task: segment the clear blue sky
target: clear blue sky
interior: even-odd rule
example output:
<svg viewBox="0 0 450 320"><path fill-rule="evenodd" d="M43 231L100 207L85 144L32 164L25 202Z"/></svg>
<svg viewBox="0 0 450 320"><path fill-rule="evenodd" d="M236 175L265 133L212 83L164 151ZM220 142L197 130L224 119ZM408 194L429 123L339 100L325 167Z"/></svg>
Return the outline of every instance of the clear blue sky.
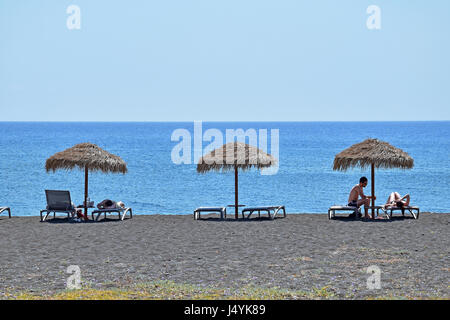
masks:
<svg viewBox="0 0 450 320"><path fill-rule="evenodd" d="M340 0L167 0L162 1L44 0L35 1L0 0L0 121L189 121L193 120L216 121L260 121L283 120L296 121L339 120L450 120L450 1L446 0ZM366 27L367 7L373 4L381 7L381 30L370 30ZM66 9L73 3L81 8L81 30L68 30Z"/></svg>

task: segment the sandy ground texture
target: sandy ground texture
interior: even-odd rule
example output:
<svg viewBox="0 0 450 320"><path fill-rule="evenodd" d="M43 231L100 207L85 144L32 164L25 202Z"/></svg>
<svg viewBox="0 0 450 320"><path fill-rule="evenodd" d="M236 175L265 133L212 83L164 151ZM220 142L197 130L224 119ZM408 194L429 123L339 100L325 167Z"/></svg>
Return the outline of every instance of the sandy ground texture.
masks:
<svg viewBox="0 0 450 320"><path fill-rule="evenodd" d="M209 287L236 288L248 285L267 288L278 287L291 290L310 290L327 286L337 298L400 297L449 298L449 250L450 246L449 229L450 214L421 213L419 220L401 216L390 220L365 221L342 218L329 221L326 215L310 214L288 214L287 218L278 218L272 221L263 219L219 221L211 216L201 216L205 220L195 221L192 216L138 215L120 222L113 215L100 222L73 223L62 217L41 223L38 217L14 217L0 216L0 293L13 290L25 290L35 292L55 292L66 289L67 266L76 265L80 267L83 284L95 288L115 287L128 284L164 280ZM369 266L377 266L381 272L380 277L381 289L368 289L366 280L372 275L366 272Z"/></svg>

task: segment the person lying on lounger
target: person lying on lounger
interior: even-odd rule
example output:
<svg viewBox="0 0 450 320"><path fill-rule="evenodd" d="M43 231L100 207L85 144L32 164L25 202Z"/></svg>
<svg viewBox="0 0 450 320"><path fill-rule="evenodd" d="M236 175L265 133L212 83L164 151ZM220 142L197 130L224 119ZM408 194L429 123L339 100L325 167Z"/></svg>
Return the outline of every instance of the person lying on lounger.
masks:
<svg viewBox="0 0 450 320"><path fill-rule="evenodd" d="M124 208L125 206L123 202L121 201L116 202L109 199L106 199L104 200L98 204L97 203L97 208L100 209L117 209Z"/></svg>
<svg viewBox="0 0 450 320"><path fill-rule="evenodd" d="M392 192L388 198L386 203L383 207L385 208L383 209L394 208L401 208L403 214L403 211L404 207L408 207L410 203L410 195L408 194L402 197L398 192Z"/></svg>

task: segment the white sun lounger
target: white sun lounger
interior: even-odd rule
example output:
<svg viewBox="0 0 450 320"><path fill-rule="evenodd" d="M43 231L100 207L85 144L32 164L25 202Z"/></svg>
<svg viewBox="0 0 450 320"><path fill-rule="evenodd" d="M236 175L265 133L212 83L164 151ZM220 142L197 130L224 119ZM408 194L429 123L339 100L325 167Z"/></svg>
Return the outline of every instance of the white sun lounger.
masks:
<svg viewBox="0 0 450 320"><path fill-rule="evenodd" d="M218 212L220 215L220 219L222 219L226 218L226 213L227 215L226 208L227 207L200 207L194 210L194 219L196 220L200 219L200 216L201 212L207 212L211 213L214 212Z"/></svg>
<svg viewBox="0 0 450 320"><path fill-rule="evenodd" d="M11 211L9 207L0 207L0 214L4 212L5 211L7 211L10 219L11 217Z"/></svg>
<svg viewBox="0 0 450 320"><path fill-rule="evenodd" d="M245 220L245 213L249 212L248 213L247 218L248 220L254 212L258 212L258 218L260 218L261 211L262 212L266 212L268 215L269 219L274 219L281 210L283 211L283 217L287 217L286 216L285 206L263 206L259 207L252 207L246 208L242 210L242 215ZM272 210L273 211L273 215L271 215Z"/></svg>
<svg viewBox="0 0 450 320"><path fill-rule="evenodd" d="M92 214L92 218L94 221L94 214L97 214L97 217L95 219L97 222L102 213L104 214L104 218L106 219L106 214L109 213L118 213L119 220L123 221L127 213L129 213L130 217L131 220L132 216L132 209L130 208L113 208L109 209L98 209L93 211Z"/></svg>
<svg viewBox="0 0 450 320"><path fill-rule="evenodd" d="M360 214L360 208L355 207L351 206L343 206L333 205L335 206L331 206L328 210L328 219L331 219L335 217L336 211L350 211L355 214L355 216L356 218L359 212Z"/></svg>
<svg viewBox="0 0 450 320"><path fill-rule="evenodd" d="M402 209L397 207L388 207L390 206L383 208L382 206L381 208L389 219L392 218L393 212L395 211L399 211L402 212L402 213L403 217L406 211L407 211L412 215L414 219L418 219L419 217L420 211L419 207L413 206L407 206L403 207L403 212L402 211Z"/></svg>

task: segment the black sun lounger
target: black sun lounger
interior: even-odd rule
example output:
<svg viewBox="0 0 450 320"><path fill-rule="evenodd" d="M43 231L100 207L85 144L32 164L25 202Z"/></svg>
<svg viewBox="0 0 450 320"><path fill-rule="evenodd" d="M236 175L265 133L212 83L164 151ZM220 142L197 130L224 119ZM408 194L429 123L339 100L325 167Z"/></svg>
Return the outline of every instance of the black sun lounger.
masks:
<svg viewBox="0 0 450 320"><path fill-rule="evenodd" d="M269 219L274 219L281 210L283 211L283 216L286 217L286 215L285 206L263 206L259 207L252 207L246 208L242 210L242 215L245 220L245 213L248 213L247 218L248 220L254 212L257 212L258 214L259 219L260 217L261 212L264 212L268 214ZM271 212L273 212L273 215L271 215Z"/></svg>
<svg viewBox="0 0 450 320"><path fill-rule="evenodd" d="M201 212L207 212L211 213L214 212L218 212L220 215L220 219L222 219L226 218L226 213L227 215L226 208L227 207L200 207L194 210L194 219L196 220L200 219L200 216Z"/></svg>
<svg viewBox="0 0 450 320"><path fill-rule="evenodd" d="M54 218L56 217L56 213L66 213L69 219L71 214L74 214L76 209L72 204L70 195L70 191L52 190L45 190L47 202L47 206L45 210L40 211L41 222L45 221L50 213L53 212L54 214ZM46 213L44 217L43 218L43 213Z"/></svg>
<svg viewBox="0 0 450 320"><path fill-rule="evenodd" d="M0 214L4 212L5 211L7 211L10 219L11 217L11 211L9 207L0 207Z"/></svg>

